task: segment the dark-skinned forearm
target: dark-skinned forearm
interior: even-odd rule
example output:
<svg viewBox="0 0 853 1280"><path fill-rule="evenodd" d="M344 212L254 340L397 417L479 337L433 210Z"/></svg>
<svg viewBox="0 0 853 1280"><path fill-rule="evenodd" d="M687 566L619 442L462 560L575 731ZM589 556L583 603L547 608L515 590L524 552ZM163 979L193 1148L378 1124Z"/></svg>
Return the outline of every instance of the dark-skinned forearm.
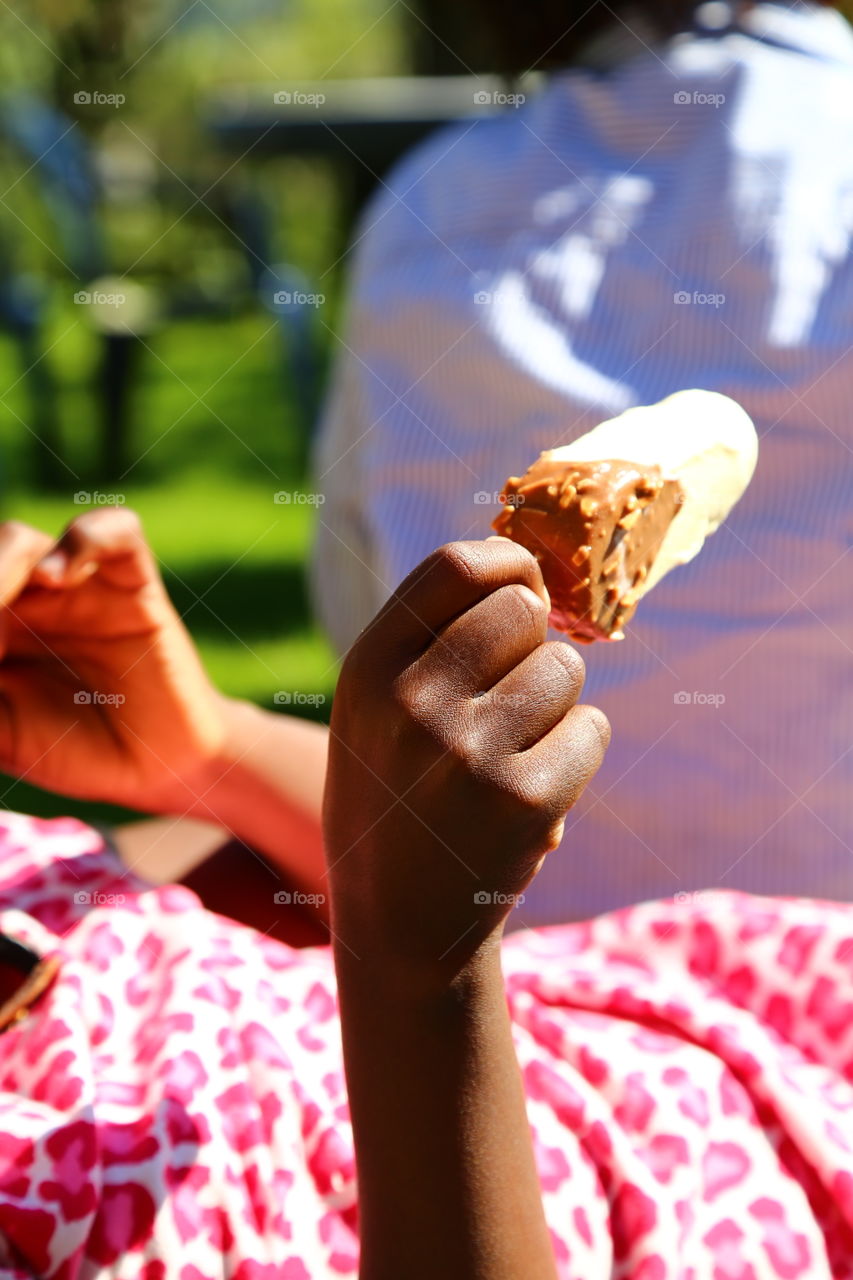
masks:
<svg viewBox="0 0 853 1280"><path fill-rule="evenodd" d="M534 1161L520 1075L513 1046L497 946L475 961L449 985L410 984L391 966L359 961L340 943L336 948L346 1069L358 1164L362 1280L545 1280L553 1280L556 1274Z"/></svg>

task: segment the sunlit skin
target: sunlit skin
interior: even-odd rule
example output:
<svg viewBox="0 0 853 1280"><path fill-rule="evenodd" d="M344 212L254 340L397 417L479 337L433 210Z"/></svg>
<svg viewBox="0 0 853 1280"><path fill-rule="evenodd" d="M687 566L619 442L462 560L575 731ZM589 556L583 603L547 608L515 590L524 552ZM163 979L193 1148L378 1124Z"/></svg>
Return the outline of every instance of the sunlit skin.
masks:
<svg viewBox="0 0 853 1280"><path fill-rule="evenodd" d="M361 954L389 947L397 962L459 965L499 931L511 905L474 906L476 892L498 893L508 899L523 892L544 855L560 842L564 816L600 763L608 723L600 711L576 704L584 681L584 661L568 644L547 641L549 603L539 566L529 551L501 537L443 547L414 571L347 655L334 705L325 816L326 837L339 933Z"/></svg>
<svg viewBox="0 0 853 1280"><path fill-rule="evenodd" d="M220 700L206 676L195 649L164 588L136 516L128 510L88 512L73 521L57 544L41 531L14 522L0 526L0 685L0 768L60 793L145 808L154 807L189 773L221 750L226 730Z"/></svg>
<svg viewBox="0 0 853 1280"><path fill-rule="evenodd" d="M297 882L329 891L345 1060L359 1174L360 1280L554 1280L555 1275L501 974L499 944L512 904L559 841L565 814L602 761L610 730L602 713L579 704L584 665L573 649L546 640L549 603L536 560L505 538L444 546L413 572L355 644L342 669L330 733L223 697L214 689L165 591L135 515L114 510L78 516L58 542L19 523L0 526L0 766L65 795L103 799L159 813L189 813L218 821L271 853ZM325 774L326 878L319 840L320 787Z"/></svg>
<svg viewBox="0 0 853 1280"><path fill-rule="evenodd" d="M560 836L565 814L602 761L610 730L602 713L576 704L583 682L583 662L569 647L545 641L549 607L538 564L529 552L503 539L443 547L413 572L350 652L342 671L332 718L325 824L345 1060L358 1166L362 1280L554 1280L556 1272L542 1205L502 980L498 946L514 895L521 893Z"/></svg>
<svg viewBox="0 0 853 1280"><path fill-rule="evenodd" d="M269 855L299 885L315 893L325 889L320 820L327 734L322 727L266 712L250 704L223 697L210 683L193 643L168 596L136 515L127 509L90 511L73 520L59 540L15 521L0 526L0 769L68 797L106 801L149 813L192 817L216 824ZM156 879L172 878L159 849ZM149 869L137 842L133 859L141 871Z"/></svg>

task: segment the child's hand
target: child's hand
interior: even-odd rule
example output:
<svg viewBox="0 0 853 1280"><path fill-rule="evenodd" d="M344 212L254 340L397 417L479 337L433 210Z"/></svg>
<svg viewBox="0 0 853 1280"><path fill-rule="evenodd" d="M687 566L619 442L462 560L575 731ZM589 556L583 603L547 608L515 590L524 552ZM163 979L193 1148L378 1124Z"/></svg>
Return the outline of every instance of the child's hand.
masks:
<svg viewBox="0 0 853 1280"><path fill-rule="evenodd" d="M545 643L549 606L538 564L526 550L504 539L450 544L434 553L406 580L347 655L334 703L325 804L325 826L335 935L358 958L400 965L407 975L456 972L486 944L498 940L507 915L548 851L558 844L565 815L601 763L610 731L602 712L577 704L585 669L578 654L562 642Z"/></svg>
<svg viewBox="0 0 853 1280"><path fill-rule="evenodd" d="M151 811L168 811L174 790L183 797L187 778L220 750L225 732L223 704L206 677L193 644L168 597L136 516L127 509L102 509L77 516L58 541L33 528L14 522L0 524L0 769L62 794L109 801Z"/></svg>

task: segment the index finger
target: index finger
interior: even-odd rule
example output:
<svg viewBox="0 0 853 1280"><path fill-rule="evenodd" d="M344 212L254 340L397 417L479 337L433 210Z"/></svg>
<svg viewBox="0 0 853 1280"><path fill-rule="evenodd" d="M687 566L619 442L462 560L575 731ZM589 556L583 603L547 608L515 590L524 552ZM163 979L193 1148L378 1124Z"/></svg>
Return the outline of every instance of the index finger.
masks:
<svg viewBox="0 0 853 1280"><path fill-rule="evenodd" d="M55 586L76 586L93 572L98 571L108 576L112 585L130 590L136 589L159 574L153 557L144 537L139 517L128 507L89 510L71 521L38 567L38 576L47 584Z"/></svg>
<svg viewBox="0 0 853 1280"><path fill-rule="evenodd" d="M413 655L422 652L447 624L499 589L514 584L526 586L542 598L550 610L550 603L539 564L526 548L503 538L491 538L485 541L463 541L447 544L431 554L407 577L385 605L359 641L371 635L371 643L388 643L396 650Z"/></svg>
<svg viewBox="0 0 853 1280"><path fill-rule="evenodd" d="M0 607L9 605L18 597L31 578L34 570L45 553L53 544L53 538L38 529L14 520L0 523Z"/></svg>

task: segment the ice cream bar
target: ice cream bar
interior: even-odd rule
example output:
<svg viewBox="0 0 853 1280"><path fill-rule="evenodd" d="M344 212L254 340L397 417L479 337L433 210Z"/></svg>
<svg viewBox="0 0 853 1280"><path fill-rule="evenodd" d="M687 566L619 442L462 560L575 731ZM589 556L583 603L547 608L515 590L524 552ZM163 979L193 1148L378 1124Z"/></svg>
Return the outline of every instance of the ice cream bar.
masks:
<svg viewBox="0 0 853 1280"><path fill-rule="evenodd" d="M620 639L642 596L673 567L691 560L746 490L757 461L758 441L751 419L734 401L717 393L694 390L676 393L656 405L635 408L605 422L567 446L544 452L522 477L510 477L501 496L505 506L492 525L497 532L526 546L539 560L552 603L551 624L583 642Z"/></svg>

